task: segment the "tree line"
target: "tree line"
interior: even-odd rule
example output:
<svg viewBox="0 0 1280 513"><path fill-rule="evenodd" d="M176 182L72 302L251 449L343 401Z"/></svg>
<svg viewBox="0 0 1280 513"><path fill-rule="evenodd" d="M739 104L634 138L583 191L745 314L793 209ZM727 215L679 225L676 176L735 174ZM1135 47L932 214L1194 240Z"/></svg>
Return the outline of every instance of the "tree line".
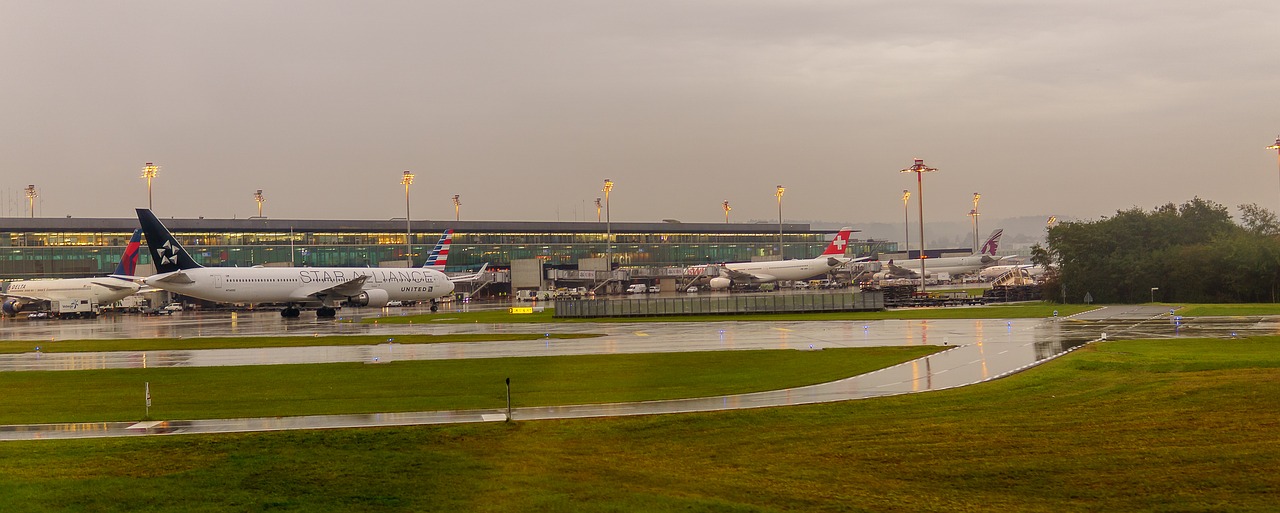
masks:
<svg viewBox="0 0 1280 513"><path fill-rule="evenodd" d="M1280 226L1274 213L1255 204L1239 205L1240 222L1234 221L1227 207L1198 197L1179 205L1170 203L1148 211L1135 207L1095 221L1065 222L1049 228L1046 243L1032 247L1032 262L1048 269L1043 291L1045 298L1070 303L1082 303L1088 298L1097 303L1186 302L1278 302L1280 292Z"/></svg>

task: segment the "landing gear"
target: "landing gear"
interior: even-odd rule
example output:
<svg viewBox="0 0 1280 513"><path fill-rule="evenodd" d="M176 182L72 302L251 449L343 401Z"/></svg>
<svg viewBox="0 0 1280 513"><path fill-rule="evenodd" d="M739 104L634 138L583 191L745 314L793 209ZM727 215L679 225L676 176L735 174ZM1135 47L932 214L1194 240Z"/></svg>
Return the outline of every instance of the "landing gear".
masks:
<svg viewBox="0 0 1280 513"><path fill-rule="evenodd" d="M435 312L437 312L439 307L437 302L434 300L431 301L430 311L434 313Z"/></svg>
<svg viewBox="0 0 1280 513"><path fill-rule="evenodd" d="M316 314L318 318L332 318L336 316L336 309L329 307L321 307L317 309Z"/></svg>
<svg viewBox="0 0 1280 513"><path fill-rule="evenodd" d="M280 311L283 318L296 318L300 316L300 311L297 307L290 306Z"/></svg>

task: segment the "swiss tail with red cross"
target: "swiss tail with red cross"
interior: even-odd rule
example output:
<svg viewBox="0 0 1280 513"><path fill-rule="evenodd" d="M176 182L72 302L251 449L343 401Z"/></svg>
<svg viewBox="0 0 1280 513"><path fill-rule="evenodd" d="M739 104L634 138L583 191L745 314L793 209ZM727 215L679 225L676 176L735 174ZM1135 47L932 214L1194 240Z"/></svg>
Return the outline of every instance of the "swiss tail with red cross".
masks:
<svg viewBox="0 0 1280 513"><path fill-rule="evenodd" d="M840 230L822 254L823 256L842 255L846 254L846 250L850 236L853 230L849 227L845 227L840 229Z"/></svg>

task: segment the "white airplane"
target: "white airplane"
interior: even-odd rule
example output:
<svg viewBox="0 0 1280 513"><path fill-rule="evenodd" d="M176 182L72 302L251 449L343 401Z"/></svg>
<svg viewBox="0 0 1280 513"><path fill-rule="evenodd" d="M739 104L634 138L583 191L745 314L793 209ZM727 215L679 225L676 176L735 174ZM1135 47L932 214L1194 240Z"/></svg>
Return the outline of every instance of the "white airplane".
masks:
<svg viewBox="0 0 1280 513"><path fill-rule="evenodd" d="M444 274L434 269L416 268L399 269L389 268L328 267L280 268L256 267L203 267L196 263L180 244L149 209L136 209L158 274L145 278L146 285L209 301L232 303L284 303L288 306L280 313L285 317L298 317L298 305L318 303L317 317L332 317L336 315L336 306L345 301L358 306L384 306L391 301L432 301L432 311L437 310L436 299L451 294L455 286Z"/></svg>
<svg viewBox="0 0 1280 513"><path fill-rule="evenodd" d="M142 230L135 230L113 275L108 277L92 278L74 278L14 281L7 284L3 293L4 299L0 309L4 314L13 315L31 307L44 308L45 303L53 316L70 315L91 317L97 315L95 305L109 305L139 291L140 285L129 278L135 273Z"/></svg>
<svg viewBox="0 0 1280 513"><path fill-rule="evenodd" d="M994 256L999 244L999 240L1003 233L1003 229L995 229L978 252L970 256L956 257L926 258L924 269L929 276L934 276L938 273L945 273L954 275L977 272L985 267L998 264L1002 259L1014 258L1010 257L998 258ZM889 261L886 269L875 275L875 279L902 278L919 278L921 266L921 261L917 259L911 260Z"/></svg>
<svg viewBox="0 0 1280 513"><path fill-rule="evenodd" d="M843 227L820 256L812 259L799 259L775 261L728 263L710 267L718 267L720 275L710 279L708 284L711 289L724 289L736 284L755 284L786 280L804 280L827 273L840 266L859 259L844 258L845 251L852 229L848 227Z"/></svg>
<svg viewBox="0 0 1280 513"><path fill-rule="evenodd" d="M995 265L981 269L978 274L979 278L985 281L991 281L1007 273L1016 269L1023 269L1029 277L1037 277L1043 275L1045 271L1043 267L1032 264L1006 264L1004 265Z"/></svg>

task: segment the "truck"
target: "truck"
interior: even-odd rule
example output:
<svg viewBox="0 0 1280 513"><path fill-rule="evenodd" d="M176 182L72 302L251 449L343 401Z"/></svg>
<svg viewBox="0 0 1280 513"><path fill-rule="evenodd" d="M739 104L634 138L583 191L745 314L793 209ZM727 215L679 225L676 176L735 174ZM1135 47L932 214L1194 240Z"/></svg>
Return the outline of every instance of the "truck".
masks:
<svg viewBox="0 0 1280 513"><path fill-rule="evenodd" d="M96 317L101 311L100 307L96 299L73 299L62 301L58 300L50 301L50 315L54 317Z"/></svg>
<svg viewBox="0 0 1280 513"><path fill-rule="evenodd" d="M626 291L632 294L642 294L646 292L647 288L646 284L640 283L629 285Z"/></svg>
<svg viewBox="0 0 1280 513"><path fill-rule="evenodd" d="M519 301L543 301L553 299L554 295L554 291L542 290L521 289L521 290L516 291L515 298Z"/></svg>

